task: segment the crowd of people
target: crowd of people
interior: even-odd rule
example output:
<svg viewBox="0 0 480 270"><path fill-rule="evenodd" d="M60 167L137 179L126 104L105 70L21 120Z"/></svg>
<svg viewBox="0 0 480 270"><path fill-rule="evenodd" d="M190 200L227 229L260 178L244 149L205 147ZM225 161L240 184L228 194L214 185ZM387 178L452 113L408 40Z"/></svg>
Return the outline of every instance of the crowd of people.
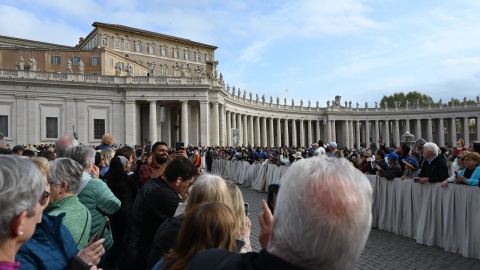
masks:
<svg viewBox="0 0 480 270"><path fill-rule="evenodd" d="M250 147L202 147L177 145L174 149L163 142L156 142L151 146L132 146L115 145L113 136L105 133L99 146L80 145L76 139L70 136L60 137L54 145L27 146L19 145L12 147L0 145L0 223L0 269L149 269L346 269L359 257L365 245L371 225L372 188L365 174L375 174L390 180L395 178L412 179L420 184L440 182L443 187L452 182L479 186L480 143L474 142L467 148L460 142L456 149L439 148L436 144L419 139L413 149L406 145L390 148L381 140L378 148L339 149L335 142L324 144L322 140L307 147L254 148ZM213 161L221 158L236 161L261 162L290 167L282 178L274 218L265 201L261 201L263 212L259 215L261 252L253 252L250 243L251 220L245 211L242 194L236 183L211 174Z"/></svg>

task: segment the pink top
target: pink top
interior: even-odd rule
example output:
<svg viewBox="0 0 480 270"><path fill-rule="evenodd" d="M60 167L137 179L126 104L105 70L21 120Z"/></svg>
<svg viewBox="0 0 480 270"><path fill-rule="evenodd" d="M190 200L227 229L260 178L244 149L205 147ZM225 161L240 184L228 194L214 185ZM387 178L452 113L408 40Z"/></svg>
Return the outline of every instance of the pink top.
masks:
<svg viewBox="0 0 480 270"><path fill-rule="evenodd" d="M0 270L17 270L19 268L20 264L20 262L18 261L16 262L0 262Z"/></svg>

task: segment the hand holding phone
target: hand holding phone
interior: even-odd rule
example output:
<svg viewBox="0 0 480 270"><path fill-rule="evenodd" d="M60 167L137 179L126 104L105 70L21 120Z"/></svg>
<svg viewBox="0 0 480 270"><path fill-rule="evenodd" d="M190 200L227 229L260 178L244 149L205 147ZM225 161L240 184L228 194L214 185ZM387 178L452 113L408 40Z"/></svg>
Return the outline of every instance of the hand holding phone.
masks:
<svg viewBox="0 0 480 270"><path fill-rule="evenodd" d="M249 203L244 203L244 207L246 216L248 217L249 209Z"/></svg>
<svg viewBox="0 0 480 270"><path fill-rule="evenodd" d="M267 200L267 204L272 214L274 213L274 209L276 204L277 197L280 186L277 184L272 184L268 186Z"/></svg>

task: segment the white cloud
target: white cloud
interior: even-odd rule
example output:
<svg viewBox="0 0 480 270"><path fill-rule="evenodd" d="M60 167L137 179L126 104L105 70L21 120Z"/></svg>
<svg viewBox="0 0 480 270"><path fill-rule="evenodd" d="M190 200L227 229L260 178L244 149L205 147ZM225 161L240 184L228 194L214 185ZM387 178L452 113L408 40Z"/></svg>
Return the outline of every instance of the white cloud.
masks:
<svg viewBox="0 0 480 270"><path fill-rule="evenodd" d="M457 58L452 58L444 60L442 63L443 64L447 66L451 66L470 65L480 65L480 57L461 57Z"/></svg>

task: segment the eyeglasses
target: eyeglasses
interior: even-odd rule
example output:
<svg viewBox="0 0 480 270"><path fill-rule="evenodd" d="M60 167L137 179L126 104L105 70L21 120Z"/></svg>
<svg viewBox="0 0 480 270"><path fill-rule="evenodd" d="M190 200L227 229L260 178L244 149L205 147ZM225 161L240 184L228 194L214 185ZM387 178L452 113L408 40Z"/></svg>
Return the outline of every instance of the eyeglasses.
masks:
<svg viewBox="0 0 480 270"><path fill-rule="evenodd" d="M45 191L44 191L40 197L39 202L40 205L43 206L45 205L47 201L51 194L49 192Z"/></svg>
<svg viewBox="0 0 480 270"><path fill-rule="evenodd" d="M194 181L193 181L189 183L188 182L188 187L191 187L194 183Z"/></svg>
<svg viewBox="0 0 480 270"><path fill-rule="evenodd" d="M465 162L469 162L473 160L467 158L463 158L464 163Z"/></svg>

